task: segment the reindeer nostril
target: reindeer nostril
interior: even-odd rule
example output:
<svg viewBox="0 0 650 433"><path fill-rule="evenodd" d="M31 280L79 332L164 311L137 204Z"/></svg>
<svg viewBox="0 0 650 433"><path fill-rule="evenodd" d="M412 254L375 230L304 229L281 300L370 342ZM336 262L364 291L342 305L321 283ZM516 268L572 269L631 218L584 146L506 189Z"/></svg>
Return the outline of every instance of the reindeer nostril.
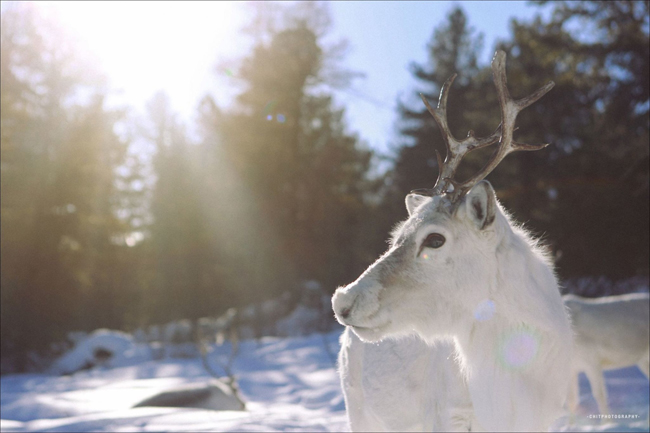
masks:
<svg viewBox="0 0 650 433"><path fill-rule="evenodd" d="M345 308L340 312L340 316L345 319L349 317L351 310L351 308Z"/></svg>

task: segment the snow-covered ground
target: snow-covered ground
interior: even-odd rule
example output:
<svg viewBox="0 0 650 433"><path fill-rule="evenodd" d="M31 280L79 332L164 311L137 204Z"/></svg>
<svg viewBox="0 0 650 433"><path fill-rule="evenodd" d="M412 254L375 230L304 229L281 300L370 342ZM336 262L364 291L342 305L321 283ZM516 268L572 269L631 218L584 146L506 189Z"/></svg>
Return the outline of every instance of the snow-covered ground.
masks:
<svg viewBox="0 0 650 433"><path fill-rule="evenodd" d="M241 343L239 352L232 366L247 406L247 411L217 411L201 409L160 407L132 407L139 402L160 392L183 385L206 383L211 379L198 357L154 359L143 355L143 349L136 350L137 356L123 359L118 365L97 367L67 376L36 374L2 376L0 399L1 431L115 431L348 431L343 399L332 355L338 352L338 340L341 329L330 333L288 338L265 338L259 341L248 340ZM649 382L635 367L605 373L613 414L635 417L599 421L588 417L597 411L586 378L581 378L581 412L571 427L564 418L557 423L559 431L648 431ZM216 349L210 356L215 368L227 359L229 348L227 344Z"/></svg>

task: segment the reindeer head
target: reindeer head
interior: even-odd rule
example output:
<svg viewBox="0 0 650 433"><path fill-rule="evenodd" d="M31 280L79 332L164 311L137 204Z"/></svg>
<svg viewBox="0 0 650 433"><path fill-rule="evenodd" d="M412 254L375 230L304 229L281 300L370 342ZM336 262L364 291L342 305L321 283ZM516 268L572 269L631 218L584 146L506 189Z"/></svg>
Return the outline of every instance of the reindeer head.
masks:
<svg viewBox="0 0 650 433"><path fill-rule="evenodd" d="M492 63L493 74L500 104L501 124L491 136L478 139L471 130L465 139L457 140L451 133L447 123L446 106L449 90L456 74L442 86L438 107L434 110L422 95L423 101L439 126L446 144L447 154L444 162L438 157L439 175L433 189L413 190L406 198L406 206L410 217L394 231L389 249L354 282L336 290L333 299L333 308L338 321L342 324L351 327L363 340L376 341L388 336L415 332L421 335L453 335L458 326L464 326L466 315L471 318L490 310L488 289L498 277L497 252L512 229L506 215L498 203L492 186L484 179L508 153L519 150L536 150L544 148L547 144L532 146L514 141L515 120L519 112L539 99L553 87L552 81L525 99L515 100L510 97L506 84L505 64L506 54L498 50ZM464 182L455 181L454 175L463 156L473 150L498 143L498 147L482 170Z"/></svg>

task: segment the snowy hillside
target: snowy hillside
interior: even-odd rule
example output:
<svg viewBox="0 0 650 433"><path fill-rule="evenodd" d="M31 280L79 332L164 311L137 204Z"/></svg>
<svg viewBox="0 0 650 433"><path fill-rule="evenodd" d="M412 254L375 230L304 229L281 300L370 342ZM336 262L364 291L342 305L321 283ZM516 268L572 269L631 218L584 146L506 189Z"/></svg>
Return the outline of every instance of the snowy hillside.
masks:
<svg viewBox="0 0 650 433"><path fill-rule="evenodd" d="M134 351L137 355L112 364L78 372L69 376L34 374L3 376L1 390L1 431L294 431L346 431L347 427L344 403L332 358L338 351L340 329L332 333L290 338L265 338L258 342L250 340L241 343L239 352L232 366L247 406L247 411L216 411L203 409L158 407L133 407L138 403L160 392L186 385L202 386L211 380L198 357L179 359L168 358L159 360L144 356L142 349ZM573 427L568 427L565 420L560 420L556 429L563 431L648 431L648 382L638 369L630 368L606 373L612 411L618 414L638 415L638 418L609 420L601 423L587 416L595 411L595 405L584 376L581 389L582 412ZM217 370L218 360L227 358L230 347L226 344L210 354Z"/></svg>

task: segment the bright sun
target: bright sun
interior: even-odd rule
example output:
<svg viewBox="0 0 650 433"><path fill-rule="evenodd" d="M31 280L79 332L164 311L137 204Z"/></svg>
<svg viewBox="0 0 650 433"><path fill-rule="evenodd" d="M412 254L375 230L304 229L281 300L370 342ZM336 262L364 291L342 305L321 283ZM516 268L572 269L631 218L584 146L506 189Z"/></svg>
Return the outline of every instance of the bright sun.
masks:
<svg viewBox="0 0 650 433"><path fill-rule="evenodd" d="M237 34L243 22L243 8L236 2L57 2L35 3L44 9L56 15L61 24L77 37L83 49L92 54L93 60L99 62L98 69L107 75L111 88L121 92L120 102L140 106L160 89L166 91L171 98L173 106L185 117L192 112L202 94L215 87L214 65L221 58L231 58L239 55L243 47L237 43Z"/></svg>

